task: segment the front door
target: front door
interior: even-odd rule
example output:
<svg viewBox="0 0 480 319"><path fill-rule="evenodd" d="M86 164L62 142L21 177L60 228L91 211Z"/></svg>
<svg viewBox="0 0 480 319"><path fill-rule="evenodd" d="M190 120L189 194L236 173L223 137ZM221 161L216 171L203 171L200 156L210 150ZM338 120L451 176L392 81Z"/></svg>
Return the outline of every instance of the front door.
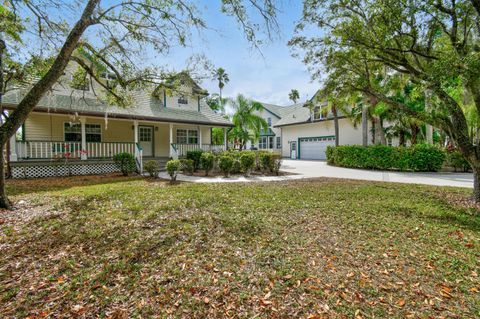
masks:
<svg viewBox="0 0 480 319"><path fill-rule="evenodd" d="M290 158L292 159L296 159L297 157L297 142L295 141L291 141L290 144Z"/></svg>
<svg viewBox="0 0 480 319"><path fill-rule="evenodd" d="M150 157L154 156L153 149L153 127L149 126L140 126L138 127L139 131L139 143L143 150L143 156L146 157Z"/></svg>

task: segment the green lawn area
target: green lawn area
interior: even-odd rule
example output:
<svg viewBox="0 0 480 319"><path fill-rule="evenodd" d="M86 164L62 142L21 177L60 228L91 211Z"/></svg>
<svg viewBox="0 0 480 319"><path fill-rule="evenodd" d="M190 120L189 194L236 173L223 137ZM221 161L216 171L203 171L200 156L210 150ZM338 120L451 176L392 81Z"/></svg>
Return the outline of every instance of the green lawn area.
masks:
<svg viewBox="0 0 480 319"><path fill-rule="evenodd" d="M5 317L75 317L244 318L470 318L480 318L480 216L476 208L466 208L464 203L471 191L464 189L327 179L287 182L240 184L171 184L163 181L115 178L71 179L13 182L8 186L20 208L17 212L1 212L0 259L0 313Z"/></svg>

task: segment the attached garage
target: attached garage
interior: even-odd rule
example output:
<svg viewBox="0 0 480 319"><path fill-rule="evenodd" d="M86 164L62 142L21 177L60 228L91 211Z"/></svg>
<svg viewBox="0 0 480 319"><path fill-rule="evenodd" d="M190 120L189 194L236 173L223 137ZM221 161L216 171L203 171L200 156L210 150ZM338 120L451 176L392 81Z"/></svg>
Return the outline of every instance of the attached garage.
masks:
<svg viewBox="0 0 480 319"><path fill-rule="evenodd" d="M326 152L327 146L335 146L335 136L326 136L324 137L307 137L298 139L298 148L299 152L298 157L299 159L312 160L326 160Z"/></svg>

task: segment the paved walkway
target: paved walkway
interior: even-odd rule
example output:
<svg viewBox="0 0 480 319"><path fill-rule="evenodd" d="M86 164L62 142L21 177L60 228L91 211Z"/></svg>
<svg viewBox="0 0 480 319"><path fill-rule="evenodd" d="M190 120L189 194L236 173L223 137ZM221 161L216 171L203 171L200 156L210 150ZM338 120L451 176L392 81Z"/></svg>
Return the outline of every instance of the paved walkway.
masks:
<svg viewBox="0 0 480 319"><path fill-rule="evenodd" d="M451 186L473 188L473 176L469 173L424 173L402 172L375 171L343 168L326 165L326 162L320 161L284 160L282 166L282 171L290 172L295 175L290 175L277 177L273 176L254 177L246 178L242 176L237 176L228 178L220 177L206 177L186 176L179 173L177 180L201 183L238 182L246 182L277 181L292 180L308 178L327 177L377 181L407 183L443 186ZM160 177L165 178L169 178L166 172L162 172Z"/></svg>

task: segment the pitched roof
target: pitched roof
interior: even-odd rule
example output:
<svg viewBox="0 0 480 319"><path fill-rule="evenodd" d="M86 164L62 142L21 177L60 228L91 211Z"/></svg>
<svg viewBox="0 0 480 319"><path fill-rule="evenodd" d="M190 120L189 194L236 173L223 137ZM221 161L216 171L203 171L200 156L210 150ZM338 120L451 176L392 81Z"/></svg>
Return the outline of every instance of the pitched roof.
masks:
<svg viewBox="0 0 480 319"><path fill-rule="evenodd" d="M187 109L164 107L161 101L144 91L140 91L134 93L134 100L133 107L125 108L107 105L100 103L97 99L71 95L64 95L59 93L51 94L42 98L34 110L39 111L46 111L54 113L76 113L84 115L97 116L107 116L113 118L118 118L148 120L163 122L173 122L199 124L222 126L234 126L231 122L220 114L213 112L205 103L201 103L200 111ZM20 102L25 90L18 89L18 90L8 92L3 98L3 102L6 106L10 105L14 107Z"/></svg>
<svg viewBox="0 0 480 319"><path fill-rule="evenodd" d="M305 123L310 121L311 116L310 109L306 107L304 107L304 103L299 103L289 107L289 112L288 112L282 116L281 120L278 121L274 126L274 127L278 127L288 125Z"/></svg>
<svg viewBox="0 0 480 319"><path fill-rule="evenodd" d="M276 105L260 102L267 111L268 111L279 118L283 118L282 117L290 112L292 106L282 106Z"/></svg>

